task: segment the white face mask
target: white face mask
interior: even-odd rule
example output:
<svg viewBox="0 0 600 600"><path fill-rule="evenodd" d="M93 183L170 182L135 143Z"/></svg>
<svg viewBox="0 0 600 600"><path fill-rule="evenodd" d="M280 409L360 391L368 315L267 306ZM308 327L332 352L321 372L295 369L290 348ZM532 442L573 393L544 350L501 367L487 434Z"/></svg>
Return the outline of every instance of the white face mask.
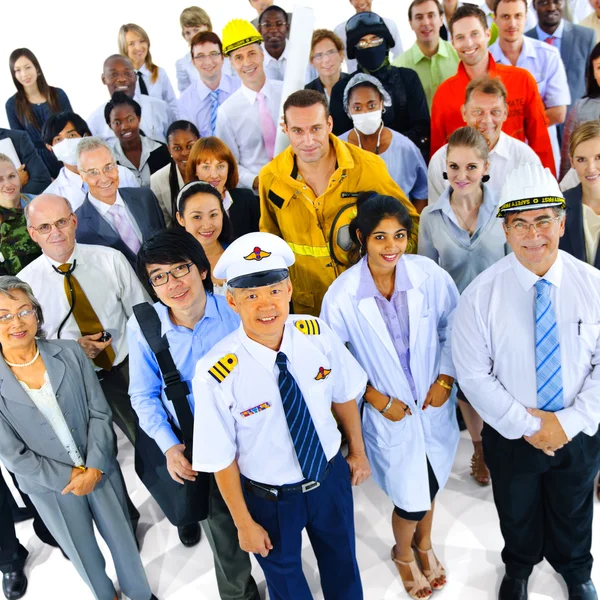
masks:
<svg viewBox="0 0 600 600"><path fill-rule="evenodd" d="M379 128L382 121L382 110L372 111L372 112L353 114L351 117L355 128L360 132L366 135L373 135Z"/></svg>
<svg viewBox="0 0 600 600"><path fill-rule="evenodd" d="M57 159L66 165L76 166L77 162L77 154L76 152L78 145L82 138L67 138L52 147L52 149Z"/></svg>

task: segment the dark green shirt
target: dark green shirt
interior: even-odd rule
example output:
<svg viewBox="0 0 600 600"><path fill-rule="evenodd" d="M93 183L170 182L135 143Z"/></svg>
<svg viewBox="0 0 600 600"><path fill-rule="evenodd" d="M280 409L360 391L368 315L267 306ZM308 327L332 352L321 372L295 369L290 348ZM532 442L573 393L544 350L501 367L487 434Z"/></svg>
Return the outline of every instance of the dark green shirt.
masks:
<svg viewBox="0 0 600 600"><path fill-rule="evenodd" d="M36 258L41 255L41 251L38 245L32 241L27 230L23 208L8 209L0 206L0 216L2 220L0 224L0 275L15 275Z"/></svg>

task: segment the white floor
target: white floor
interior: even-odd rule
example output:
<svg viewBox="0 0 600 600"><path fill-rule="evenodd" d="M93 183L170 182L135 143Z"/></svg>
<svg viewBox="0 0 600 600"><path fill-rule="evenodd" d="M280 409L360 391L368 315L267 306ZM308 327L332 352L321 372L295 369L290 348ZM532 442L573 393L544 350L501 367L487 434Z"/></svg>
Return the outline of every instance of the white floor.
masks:
<svg viewBox="0 0 600 600"><path fill-rule="evenodd" d="M503 572L500 556L502 544L491 489L478 487L469 476L468 465L473 446L463 433L451 479L438 498L434 530L435 550L447 569L448 583L444 590L433 595L441 600L491 600L497 598L497 588ZM160 600L219 600L209 546L204 538L197 547L186 549L178 541L176 529L169 524L134 473L132 448L122 437L119 456L132 499L142 513L137 535L141 544L141 554L153 591ZM354 492L358 559L361 570L366 600L408 599L389 557L392 538L390 523L391 503L370 479ZM30 553L26 569L30 581L26 599L89 600L92 596L70 563L56 550L45 545L35 536L30 521L17 525L17 534ZM566 588L546 562L536 568L529 584L529 600L553 600L566 599ZM305 538L304 569L315 599L322 599L314 556ZM258 565L254 562L254 574L262 594L266 597L264 578ZM115 580L114 569L106 551L108 572ZM595 554L600 555L599 543L597 538L594 545ZM595 579L600 583L597 566L594 571Z"/></svg>

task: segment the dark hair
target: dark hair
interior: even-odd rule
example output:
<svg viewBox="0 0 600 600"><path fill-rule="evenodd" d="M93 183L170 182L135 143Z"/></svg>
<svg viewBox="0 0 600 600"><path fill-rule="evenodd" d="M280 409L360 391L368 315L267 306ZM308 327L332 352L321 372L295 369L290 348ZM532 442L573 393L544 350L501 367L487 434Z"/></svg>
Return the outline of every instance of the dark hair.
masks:
<svg viewBox="0 0 600 600"><path fill-rule="evenodd" d="M113 93L110 101L106 105L104 111L105 121L110 128L110 115L113 109L114 109L118 106L128 106L132 107L138 119L141 119L141 107L137 102L122 91L118 91Z"/></svg>
<svg viewBox="0 0 600 600"><path fill-rule="evenodd" d="M92 136L92 132L84 119L77 114L71 111L63 111L52 115L47 119L43 125L41 133L41 138L45 144L51 145L54 138L70 123L74 126L76 131L81 137L88 136Z"/></svg>
<svg viewBox="0 0 600 600"><path fill-rule="evenodd" d="M263 17L269 12L279 12L283 14L285 18L286 23L286 25L288 20L287 17L287 12L282 8L276 5L272 5L268 7L259 15L258 22L259 28L262 23Z"/></svg>
<svg viewBox="0 0 600 600"><path fill-rule="evenodd" d="M43 124L39 123L33 111L32 105L28 100L23 87L16 78L14 72L14 66L17 60L23 56L32 62L36 70L37 74L36 84L41 95L45 97L52 112L60 112L60 105L58 95L56 88L49 86L47 83L39 62L33 52L27 48L18 48L11 53L9 59L9 65L12 79L17 91L15 100L17 115L19 119L23 124L28 123L40 131Z"/></svg>
<svg viewBox="0 0 600 600"><path fill-rule="evenodd" d="M527 0L494 0L493 5L493 12L495 16L497 13L498 5L499 7L500 2L523 2L525 6L525 12L529 11L528 10L528 5Z"/></svg>
<svg viewBox="0 0 600 600"><path fill-rule="evenodd" d="M449 22L448 27L450 34L453 35L453 27L456 22L465 18L474 17L478 19L482 25L485 32L489 29L485 13L477 6L470 4L466 4L457 8L457 9Z"/></svg>
<svg viewBox="0 0 600 600"><path fill-rule="evenodd" d="M330 115L328 101L324 94L315 90L309 90L303 89L292 93L285 101L283 106L284 122L287 124L286 114L288 109L293 107L300 108L306 108L318 104L322 105L325 111L326 120Z"/></svg>
<svg viewBox="0 0 600 600"><path fill-rule="evenodd" d="M366 240L384 218L396 218L401 225L406 228L409 241L413 232L413 221L405 206L397 199L391 196L378 194L372 191L360 193L357 199L357 216L349 223L349 233L354 245L348 254L351 263L356 263L366 252ZM358 231L365 242L365 247L359 242Z"/></svg>
<svg viewBox="0 0 600 600"><path fill-rule="evenodd" d="M150 283L147 271L147 264L163 264L167 265L192 261L201 273L206 270L206 276L203 282L204 287L207 292L213 293L213 283L211 277L211 267L202 246L195 237L181 228L176 229L162 230L151 237L143 243L137 255L136 264L137 275L153 299L157 300L153 287Z"/></svg>
<svg viewBox="0 0 600 600"><path fill-rule="evenodd" d="M209 183L202 181L196 181L188 184L180 191L178 198L178 211L182 218L187 203L190 198L198 194L210 194L214 196L218 199L223 221L222 231L217 240L222 244L230 244L233 240L233 229L230 218L224 208L221 195L217 189Z"/></svg>
<svg viewBox="0 0 600 600"><path fill-rule="evenodd" d="M439 0L413 0L409 6L408 11L408 17L409 21L412 21L412 9L417 6L429 1L434 1L439 11L440 17L443 13L443 8Z"/></svg>
<svg viewBox="0 0 600 600"><path fill-rule="evenodd" d="M215 33L211 31L203 31L195 34L191 41L190 46L190 52L193 60L194 46L201 44L208 43L213 43L219 46L219 51L222 55L223 51L222 42L219 36Z"/></svg>
<svg viewBox="0 0 600 600"><path fill-rule="evenodd" d="M177 198L180 188L177 173L178 168L174 160L171 157L170 161L169 178L169 186L171 198L171 215L175 224L176 222L175 216L177 209ZM166 140L168 145L170 136L177 131L181 131L191 133L198 139L200 139L200 134L195 124L192 123L186 120L177 120L172 123L169 126L166 133Z"/></svg>
<svg viewBox="0 0 600 600"><path fill-rule="evenodd" d="M354 91L362 88L369 89L373 90L379 97L383 104L384 98L382 92L378 89L376 85L369 81L363 81L358 83L351 88L348 93L347 104L345 108L347 113L349 109L347 108L350 104L350 100L352 95Z"/></svg>
<svg viewBox="0 0 600 600"><path fill-rule="evenodd" d="M594 75L594 69L593 62L600 57L600 42L593 49L588 59L586 74L586 95L583 97L594 99L600 97L600 87Z"/></svg>

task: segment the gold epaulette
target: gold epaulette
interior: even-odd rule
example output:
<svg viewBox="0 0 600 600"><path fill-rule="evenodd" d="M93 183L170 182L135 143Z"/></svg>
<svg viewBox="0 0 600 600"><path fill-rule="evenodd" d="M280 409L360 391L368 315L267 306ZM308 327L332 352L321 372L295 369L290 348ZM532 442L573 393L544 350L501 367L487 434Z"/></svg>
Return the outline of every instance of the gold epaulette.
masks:
<svg viewBox="0 0 600 600"><path fill-rule="evenodd" d="M239 362L235 354L227 354L213 365L208 371L211 376L219 383L223 382L226 377L230 374L237 364Z"/></svg>
<svg viewBox="0 0 600 600"><path fill-rule="evenodd" d="M319 322L315 319L307 319L305 320L298 320L294 323L296 328L301 332L306 335L320 335L320 327Z"/></svg>

